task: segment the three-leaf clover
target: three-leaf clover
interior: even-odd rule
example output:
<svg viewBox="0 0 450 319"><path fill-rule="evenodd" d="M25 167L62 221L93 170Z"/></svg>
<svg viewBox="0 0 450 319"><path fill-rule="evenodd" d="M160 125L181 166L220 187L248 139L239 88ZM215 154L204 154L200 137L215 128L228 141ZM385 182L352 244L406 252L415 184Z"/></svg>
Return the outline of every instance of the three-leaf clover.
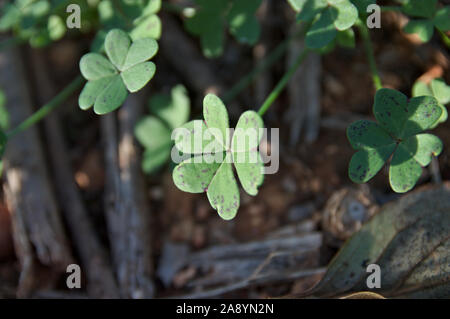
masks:
<svg viewBox="0 0 450 319"><path fill-rule="evenodd" d="M263 0L195 0L199 7L194 15L186 20L186 27L189 32L200 37L201 45L205 56L210 57L216 57L221 55L223 51L225 31L225 27L228 23L230 32L239 42L252 45L256 43L260 34L260 26L254 14Z"/></svg>
<svg viewBox="0 0 450 319"><path fill-rule="evenodd" d="M413 86L412 93L413 97L422 96L431 96L435 97L439 104L442 110L441 118L440 116L439 120L430 128L433 128L439 124L445 122L448 117L448 113L446 108L444 105L450 103L450 86L447 85L443 79L434 79L428 84L422 81L418 80Z"/></svg>
<svg viewBox="0 0 450 319"><path fill-rule="evenodd" d="M161 35L162 25L160 20L157 14L161 7L161 0L148 0L144 1L140 0L114 1L116 0L102 0L98 5L98 14L102 25L102 29L97 34L93 42L92 47L92 51L99 51L109 30L118 28L127 31L133 41L141 38L145 38L149 37L155 39L159 39Z"/></svg>
<svg viewBox="0 0 450 319"><path fill-rule="evenodd" d="M308 47L314 49L318 49L324 47L333 41L337 36L339 31L347 30L353 26L358 19L358 8L349 0L298 0L300 1L291 0L290 2L294 9L298 11L297 20L313 23L306 33L305 42Z"/></svg>
<svg viewBox="0 0 450 319"><path fill-rule="evenodd" d="M186 133L181 133L176 136L176 147L185 154L193 155L176 166L173 172L173 179L176 186L182 191L194 193L201 193L206 192L211 205L218 213L221 218L229 220L235 217L240 204L239 188L233 173L233 162L244 191L253 196L257 194L258 188L263 183L263 163L257 148L262 136L263 121L255 111L246 111L240 116L234 133L231 138L228 115L225 105L217 96L210 94L204 98L203 105L204 121L196 120L187 123L182 127Z"/></svg>
<svg viewBox="0 0 450 319"><path fill-rule="evenodd" d="M422 174L422 168L428 165L432 159L432 155L437 156L442 152L442 142L436 136L423 132L432 127L441 116L442 110L437 100L433 97L428 96L416 97L408 100L404 94L395 90L383 88L377 91L373 111L377 122L362 120L352 123L347 130L347 136L353 148L358 151L353 156L349 165L349 178L356 183L364 183L368 181L381 169L391 156L389 171L390 185L395 192L402 193L412 189Z"/></svg>
<svg viewBox="0 0 450 319"><path fill-rule="evenodd" d="M402 11L409 16L420 18L416 19L410 20L403 30L408 33L416 33L423 42L428 42L433 35L435 26L439 31L445 32L450 30L450 6L446 6L438 10L437 0L429 0L425 1L421 0L407 0L402 7Z"/></svg>
<svg viewBox="0 0 450 319"><path fill-rule="evenodd" d="M190 112L190 101L185 88L181 85L177 85L171 91L171 95L159 94L152 97L149 102L149 106L150 112L155 115L146 116L138 122L135 128L135 135L137 139L145 149L143 154L142 165L143 172L151 173L157 170L169 159L173 142L171 138L172 130L182 125L188 120Z"/></svg>
<svg viewBox="0 0 450 319"><path fill-rule="evenodd" d="M80 69L82 74L88 81L81 93L79 97L79 107L84 110L90 108L93 104L95 113L100 114L108 113L121 106L127 96L129 91L133 93L143 88L155 73L156 68L154 63L148 61L158 52L158 44L153 38L143 38L132 42L128 34L123 31L118 29L113 29L107 35L105 41L105 48L108 59L99 53L89 53L83 56L80 61Z"/></svg>

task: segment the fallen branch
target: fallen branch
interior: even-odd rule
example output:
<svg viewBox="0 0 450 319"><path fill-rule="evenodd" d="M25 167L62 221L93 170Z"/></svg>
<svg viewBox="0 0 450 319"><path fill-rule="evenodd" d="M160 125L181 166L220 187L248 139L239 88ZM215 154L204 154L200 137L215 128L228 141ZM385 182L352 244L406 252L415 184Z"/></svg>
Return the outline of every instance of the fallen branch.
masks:
<svg viewBox="0 0 450 319"><path fill-rule="evenodd" d="M39 276L34 275L36 257L37 261L50 268L51 272L56 275L65 272L67 265L73 263L72 253L62 224L55 198L49 179L41 142L36 128L32 127L28 130L18 134L9 140L4 158L5 176L4 188L8 207L12 214L14 242L17 254L21 264L21 275L17 295L26 298L39 283ZM7 105L10 116L11 125L15 126L32 113L32 107L23 67L19 52L15 50L11 50L0 53L0 85L4 90L7 97ZM50 282L57 279L53 277Z"/></svg>
<svg viewBox="0 0 450 319"><path fill-rule="evenodd" d="M117 124L114 114L103 116L101 120L102 133L105 144L106 177L105 184L105 210L114 264L122 298L150 298L154 296L154 285L151 278L153 272L150 223L150 212L140 162L140 156L133 135L134 127L141 114L143 105L140 94L134 94L129 96L119 112L119 119Z"/></svg>
<svg viewBox="0 0 450 319"><path fill-rule="evenodd" d="M249 279L236 283L217 288L193 293L184 295L176 296L175 299L190 299L213 298L217 298L229 293L235 292L239 290L252 288L252 287L272 284L276 284L287 283L300 279L323 274L326 272L326 268L318 268L314 269L304 270L289 272L291 273L266 275L256 278Z"/></svg>
<svg viewBox="0 0 450 319"><path fill-rule="evenodd" d="M107 253L100 242L85 207L79 191L74 181L67 148L64 141L63 134L57 112L47 117L44 123L53 174L55 180L56 192L73 241L80 256L83 271L85 272L87 279L87 290L90 297L97 298L118 298L118 291ZM46 62L41 52L34 52L33 58L36 81L39 85L38 95L40 100L44 100L54 95L55 89L48 75L48 71L46 67Z"/></svg>

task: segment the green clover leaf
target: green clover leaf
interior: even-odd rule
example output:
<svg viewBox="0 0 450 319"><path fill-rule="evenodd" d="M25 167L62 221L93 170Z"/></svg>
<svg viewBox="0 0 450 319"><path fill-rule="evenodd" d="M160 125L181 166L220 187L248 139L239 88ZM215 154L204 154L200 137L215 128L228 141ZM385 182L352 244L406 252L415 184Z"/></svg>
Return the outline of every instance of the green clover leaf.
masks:
<svg viewBox="0 0 450 319"><path fill-rule="evenodd" d="M450 6L446 6L438 10L437 0L431 0L427 1L419 0L407 0L402 7L402 11L409 16L420 18L410 20L403 30L407 33L416 33L423 42L427 42L432 38L435 28L443 32L446 32L450 30Z"/></svg>
<svg viewBox="0 0 450 319"><path fill-rule="evenodd" d="M142 170L147 173L152 173L159 169L164 164L168 161L173 144L171 137L172 130L182 125L188 120L190 112L190 101L185 88L181 85L177 85L171 91L171 95L159 94L152 97L149 102L149 107L150 111L153 115L146 116L138 122L135 128L135 135L137 139L144 148L144 152L142 162Z"/></svg>
<svg viewBox="0 0 450 319"><path fill-rule="evenodd" d="M437 0L425 0L427 1L419 0L407 0L403 2L403 4L402 11L406 14L410 16L428 18L432 18L434 15L436 11L437 7Z"/></svg>
<svg viewBox="0 0 450 319"><path fill-rule="evenodd" d="M408 101L406 96L395 90L383 88L377 91L373 110L377 122L362 120L352 123L347 130L347 136L353 148L358 151L353 155L349 165L349 178L356 183L364 183L370 180L384 165L392 155L389 170L389 178L391 187L395 192L402 193L412 189L421 175L422 169L430 163L432 155L437 156L442 152L442 142L436 136L423 132L432 127L439 119L442 113L439 103L434 97L428 96L414 97Z"/></svg>
<svg viewBox="0 0 450 319"><path fill-rule="evenodd" d="M360 15L365 16L367 15L367 8L369 5L376 4L376 0L351 0L351 1L357 8Z"/></svg>
<svg viewBox="0 0 450 319"><path fill-rule="evenodd" d="M101 51L107 32L113 29L121 29L127 31L133 41L143 38L148 38L159 39L162 31L162 24L160 19L157 14L161 7L162 0L146 0L148 1L136 0L119 1L111 0L102 0L98 5L98 13L102 27L98 32L91 47L92 51Z"/></svg>
<svg viewBox="0 0 450 319"><path fill-rule="evenodd" d="M450 86L447 85L443 79L434 79L428 84L419 80L413 85L412 93L413 97L422 96L434 96L439 103L440 108L441 106L442 112L440 119L430 128L435 128L438 124L443 123L448 119L448 113L446 108L444 105L450 103Z"/></svg>
<svg viewBox="0 0 450 319"><path fill-rule="evenodd" d="M201 44L204 55L208 57L216 57L221 55L223 51L226 25L228 24L230 32L239 42L252 45L256 43L260 34L260 26L254 14L261 4L262 0L248 0L244 1L238 0L195 0L199 8L193 16L186 20L185 24L188 31L195 35L200 37Z"/></svg>
<svg viewBox="0 0 450 319"><path fill-rule="evenodd" d="M227 20L229 24L230 33L241 43L247 43L251 45L255 44L258 40L260 35L260 26L258 21L255 16L255 14L261 4L262 0L256 0L238 1L234 0L231 9L227 16Z"/></svg>
<svg viewBox="0 0 450 319"><path fill-rule="evenodd" d="M128 94L127 90L133 93L143 88L154 75L156 68L154 62L147 62L158 52L158 44L154 39L148 38L143 38L132 42L128 34L123 31L118 29L113 29L107 35L105 41L105 48L108 59L98 53L89 53L83 56L80 61L80 70L82 74L88 81L81 93L79 97L79 105L81 109L85 110L94 105L94 112L98 114L106 114L118 108L125 100Z"/></svg>
<svg viewBox="0 0 450 319"><path fill-rule="evenodd" d="M257 149L262 135L263 122L260 116L254 111L246 111L240 116L232 138L230 133L228 113L224 104L217 96L210 94L205 97L203 104L203 113L205 121L198 120L189 122L182 126L184 131L175 136L175 145L181 151L192 156L176 166L173 172L173 179L176 186L182 191L194 193L206 193L211 206L216 210L221 218L229 220L235 217L240 204L239 188L233 172L233 162L244 191L253 196L257 194L258 188L263 183L263 162Z"/></svg>
<svg viewBox="0 0 450 319"><path fill-rule="evenodd" d="M306 37L306 44L309 48L316 49L323 48L332 42L337 36L339 31L343 31L352 27L356 22L358 18L358 8L349 0L306 0L302 1L292 1L290 2L294 9L298 10L297 20L301 21L312 22L311 26L307 32Z"/></svg>

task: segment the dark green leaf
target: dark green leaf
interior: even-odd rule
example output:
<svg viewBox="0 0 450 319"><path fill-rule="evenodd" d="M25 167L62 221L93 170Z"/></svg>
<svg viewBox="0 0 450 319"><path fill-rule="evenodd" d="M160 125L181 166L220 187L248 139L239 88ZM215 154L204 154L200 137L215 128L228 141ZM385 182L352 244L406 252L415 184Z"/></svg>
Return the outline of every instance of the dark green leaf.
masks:
<svg viewBox="0 0 450 319"><path fill-rule="evenodd" d="M432 298L450 298L450 276L450 241L449 237L450 223L450 192L448 185L430 190L418 191L402 198L398 201L383 206L378 214L373 217L360 231L350 238L329 264L327 272L320 282L310 293L317 297L331 297L363 290L368 290L366 279L370 274L366 269L369 264L378 264L381 269L381 288L374 291L387 297Z"/></svg>
<svg viewBox="0 0 450 319"><path fill-rule="evenodd" d="M403 30L407 33L413 34L413 33L418 35L420 39L424 42L427 42L432 38L434 30L434 25L433 21L429 20L412 20L408 22L408 23L404 28Z"/></svg>
<svg viewBox="0 0 450 319"><path fill-rule="evenodd" d="M445 32L450 30L450 6L446 6L438 11L435 16L434 19L434 23L435 25L440 31Z"/></svg>
<svg viewBox="0 0 450 319"><path fill-rule="evenodd" d="M337 31L333 23L333 18L331 10L325 10L320 16L318 20L314 22L310 29L308 31L306 35L306 44L309 48L316 49L321 48L325 46L331 42L337 35Z"/></svg>
<svg viewBox="0 0 450 319"><path fill-rule="evenodd" d="M437 0L406 0L403 6L403 10L406 14L410 16L417 17L432 18L435 14L437 7Z"/></svg>
<svg viewBox="0 0 450 319"><path fill-rule="evenodd" d="M230 27L230 32L239 42L243 43L247 43L251 45L255 44L259 38L260 34L260 28L259 23L255 16L257 10L261 4L262 0L249 0L243 1L239 0L235 0L232 4L231 10L227 17Z"/></svg>
<svg viewBox="0 0 450 319"><path fill-rule="evenodd" d="M299 9L300 13L298 14L297 19L300 21L311 21L328 6L328 4L326 0L307 0L302 3L298 1L297 5L302 5Z"/></svg>

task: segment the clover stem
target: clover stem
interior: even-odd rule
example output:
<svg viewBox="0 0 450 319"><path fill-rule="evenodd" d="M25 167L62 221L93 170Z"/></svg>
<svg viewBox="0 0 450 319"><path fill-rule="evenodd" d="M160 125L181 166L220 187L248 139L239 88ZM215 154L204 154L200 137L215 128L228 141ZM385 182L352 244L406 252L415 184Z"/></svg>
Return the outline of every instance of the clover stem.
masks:
<svg viewBox="0 0 450 319"><path fill-rule="evenodd" d="M276 46L274 50L270 54L263 58L253 70L237 82L223 97L224 103L228 103L233 100L236 96L252 83L260 73L271 67L271 66L281 58L289 46L289 43L295 38L301 35L305 32L305 28L302 29L288 37Z"/></svg>
<svg viewBox="0 0 450 319"><path fill-rule="evenodd" d="M446 47L450 49L450 38L442 31L438 29L437 29L440 35L442 40L446 46Z"/></svg>
<svg viewBox="0 0 450 319"><path fill-rule="evenodd" d="M310 51L309 49L304 49L299 55L294 63L284 75L266 99L263 104L260 108L258 112L259 116L263 116L284 89L287 84L307 56Z"/></svg>
<svg viewBox="0 0 450 319"><path fill-rule="evenodd" d="M382 88L382 83L376 65L375 59L374 52L368 28L364 21L360 21L358 25L362 39L363 39L364 45L368 60L375 89L378 90Z"/></svg>
<svg viewBox="0 0 450 319"><path fill-rule="evenodd" d="M23 131L27 129L41 120L46 116L52 111L59 106L71 95L78 89L80 88L85 81L81 75L76 78L66 87L57 95L49 102L43 106L38 110L23 121L18 126L6 133L7 137L10 138Z"/></svg>

